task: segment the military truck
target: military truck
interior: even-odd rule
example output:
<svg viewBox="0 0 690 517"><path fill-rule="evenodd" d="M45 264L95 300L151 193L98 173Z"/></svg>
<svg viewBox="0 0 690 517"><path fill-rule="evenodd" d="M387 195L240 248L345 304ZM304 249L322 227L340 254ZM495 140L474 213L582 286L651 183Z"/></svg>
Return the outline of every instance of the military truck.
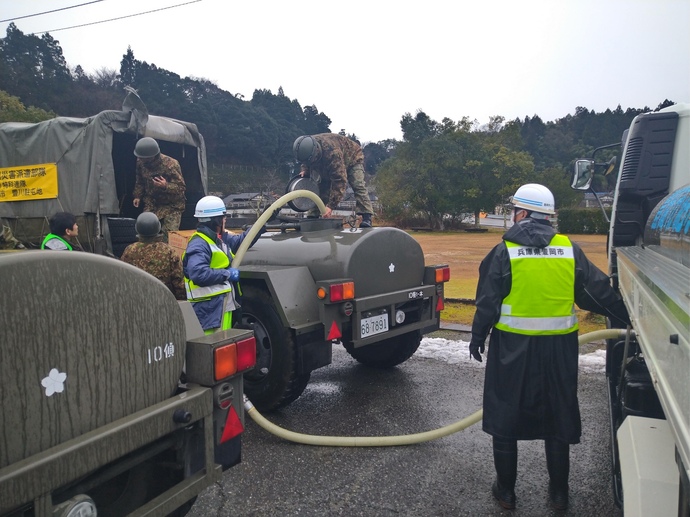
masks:
<svg viewBox="0 0 690 517"><path fill-rule="evenodd" d="M690 322L690 104L679 104L635 117L620 143L603 146L593 151L591 159L577 160L572 180L573 189L594 191L591 187L595 174L614 162L596 159L604 150L621 146L622 154L615 191L608 238L609 271L613 284L623 297L632 322L632 328L624 341L608 341L606 360L611 427L613 489L616 503L623 507L625 515L688 515L690 511Z"/></svg>
<svg viewBox="0 0 690 517"><path fill-rule="evenodd" d="M255 342L251 331L234 329L205 336L189 302L177 302L165 285L147 273L115 259L89 253L29 250L0 252L0 283L3 287L3 302L0 314L1 344L0 381L0 516L79 516L162 515L184 515L202 490L218 480L223 471L240 462L244 418L242 373L255 365Z"/></svg>
<svg viewBox="0 0 690 517"><path fill-rule="evenodd" d="M59 117L37 123L0 122L0 217L7 221L15 237L28 246L37 247L48 232L48 217L59 211L71 212L76 216L79 227L79 244L87 251L119 257L126 246L136 240L135 219L142 210L132 205L136 173L136 158L133 153L137 140L142 137L152 137L158 141L161 152L179 160L186 185L186 207L183 213L180 228L184 230L194 228L196 224L193 214L196 202L207 193L206 153L204 140L195 124L151 114L133 89L125 97L121 110L108 110L87 118Z"/></svg>

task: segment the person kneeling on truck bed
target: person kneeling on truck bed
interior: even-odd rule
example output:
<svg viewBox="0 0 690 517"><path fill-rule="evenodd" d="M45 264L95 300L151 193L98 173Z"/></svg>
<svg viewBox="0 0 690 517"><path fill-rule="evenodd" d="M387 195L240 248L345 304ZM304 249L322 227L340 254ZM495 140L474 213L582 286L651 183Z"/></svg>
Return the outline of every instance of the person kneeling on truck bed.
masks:
<svg viewBox="0 0 690 517"><path fill-rule="evenodd" d="M551 503L556 510L564 510L568 505L569 445L580 442L581 422L577 394L578 356L578 326L574 303L582 309L608 316L623 325L629 324L629 319L621 298L614 291L607 276L589 261L579 246L552 228L547 216L555 214L554 198L550 190L540 184L527 184L520 187L512 198L514 224L480 264L475 313L469 350L472 357L481 362L485 339L491 329L483 395L483 430L493 436L493 455L497 476L491 491L503 508L514 509L516 500L514 489L517 475L517 440L544 440Z"/></svg>
<svg viewBox="0 0 690 517"><path fill-rule="evenodd" d="M249 230L237 235L232 235L225 231L225 217L227 209L222 199L215 196L205 196L196 204L195 215L199 222L196 231L191 237L182 258L184 277L187 299L191 303L205 333L209 334L219 330L228 330L238 321L233 322L233 311L239 308L238 295L239 270L231 267L232 259L244 240ZM253 245L266 228L262 228L257 234Z"/></svg>

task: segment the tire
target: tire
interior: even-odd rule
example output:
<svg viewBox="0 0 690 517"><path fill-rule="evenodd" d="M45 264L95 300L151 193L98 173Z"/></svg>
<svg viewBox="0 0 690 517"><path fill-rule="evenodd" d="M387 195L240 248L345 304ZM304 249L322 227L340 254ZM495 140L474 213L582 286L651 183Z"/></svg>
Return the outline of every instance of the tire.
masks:
<svg viewBox="0 0 690 517"><path fill-rule="evenodd" d="M259 411L275 410L291 403L301 395L309 381L310 373L297 373L297 351L295 341L290 329L284 327L271 296L263 289L250 285L243 286L241 327L253 330L256 339L257 361L255 368L244 374L244 389L247 396Z"/></svg>
<svg viewBox="0 0 690 517"><path fill-rule="evenodd" d="M403 335L390 338L384 340L379 343L358 348L355 348L351 342L346 342L344 345L347 352L355 359L362 364L373 367L382 368L390 368L402 363L408 359L415 353L419 346L422 338L421 331L417 330Z"/></svg>

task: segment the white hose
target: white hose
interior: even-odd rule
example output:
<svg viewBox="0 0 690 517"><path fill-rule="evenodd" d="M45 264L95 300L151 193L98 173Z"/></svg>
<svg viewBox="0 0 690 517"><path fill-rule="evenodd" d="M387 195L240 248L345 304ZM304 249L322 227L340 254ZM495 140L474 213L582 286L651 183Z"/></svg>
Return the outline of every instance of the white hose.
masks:
<svg viewBox="0 0 690 517"><path fill-rule="evenodd" d="M280 208L292 200L299 197L305 197L310 199L315 202L321 214L326 213L326 208L323 202L317 194L311 191L305 190L295 190L284 195L277 200L267 209L264 212L252 226L240 246L232 262L232 268L238 268L246 251L250 246L256 235L271 217L274 210Z"/></svg>
<svg viewBox="0 0 690 517"><path fill-rule="evenodd" d="M245 397L244 407L247 413L255 423L270 433L286 440L307 445L342 447L375 447L398 446L415 444L433 440L461 431L482 420L484 410L479 410L467 417L452 424L433 430L414 434L382 437L353 437L308 435L287 430L271 422L261 415L251 402ZM592 332L578 336L578 344L583 344L603 339L624 338L628 330L622 329L606 329Z"/></svg>

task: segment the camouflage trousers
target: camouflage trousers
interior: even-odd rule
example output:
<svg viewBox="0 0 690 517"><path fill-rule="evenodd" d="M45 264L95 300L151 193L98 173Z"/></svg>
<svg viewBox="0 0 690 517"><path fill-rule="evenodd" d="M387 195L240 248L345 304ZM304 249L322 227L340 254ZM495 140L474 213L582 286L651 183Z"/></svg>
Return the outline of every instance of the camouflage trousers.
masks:
<svg viewBox="0 0 690 517"><path fill-rule="evenodd" d="M161 230L164 236L163 238L164 242L168 243L168 233L171 231L178 231L180 226L181 218L181 212L175 212L164 215L166 216L160 220L161 224Z"/></svg>
<svg viewBox="0 0 690 517"><path fill-rule="evenodd" d="M364 179L364 168L362 164L357 164L347 169L347 180L354 193L356 204L356 214L374 214L373 208ZM322 182L318 179L314 179L319 183L320 196L325 202L329 199L330 182ZM308 211L308 216L319 216L318 207Z"/></svg>

